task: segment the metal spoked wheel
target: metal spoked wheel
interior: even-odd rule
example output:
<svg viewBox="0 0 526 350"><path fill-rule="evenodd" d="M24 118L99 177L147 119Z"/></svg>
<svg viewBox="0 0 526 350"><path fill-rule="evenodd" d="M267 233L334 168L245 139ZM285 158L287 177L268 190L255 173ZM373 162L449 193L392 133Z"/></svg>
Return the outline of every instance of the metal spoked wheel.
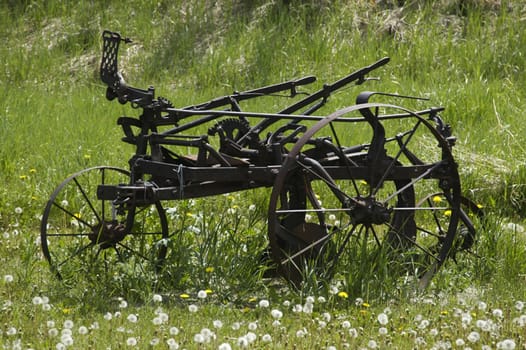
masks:
<svg viewBox="0 0 526 350"><path fill-rule="evenodd" d="M114 276L124 272L129 275L147 275L159 269L162 264L167 252L168 225L164 210L159 202L146 206L136 206L131 203L115 203L97 198L97 186L107 184L129 184L129 172L120 168L100 166L83 170L70 176L56 188L46 205L41 222L41 242L43 254L48 261L53 272L63 281L74 281L87 274L94 275L105 274Z"/></svg>
<svg viewBox="0 0 526 350"><path fill-rule="evenodd" d="M297 286L312 273L323 278L330 278L336 270L347 271L351 266L360 264L360 259L383 256L388 260L382 262L405 274L411 274L419 278L421 287L425 287L450 254L459 223L461 198L459 178L449 145L429 121L413 112L396 106L381 104L366 104L353 106L333 114L316 124L301 137L287 155L275 182L270 199L268 218L268 233L272 255L281 275ZM372 109L375 109L373 131L369 131L369 142L350 147L341 146L359 135L351 133L355 125L369 125ZM443 193L441 205L423 206L433 193ZM431 144L434 150L423 150L422 143ZM335 123L345 117L353 124ZM395 124L384 129L383 123ZM394 136L386 135L385 130L392 132ZM361 113L356 118L352 113ZM386 117L397 114L401 117ZM336 124L344 126L338 129Z"/></svg>

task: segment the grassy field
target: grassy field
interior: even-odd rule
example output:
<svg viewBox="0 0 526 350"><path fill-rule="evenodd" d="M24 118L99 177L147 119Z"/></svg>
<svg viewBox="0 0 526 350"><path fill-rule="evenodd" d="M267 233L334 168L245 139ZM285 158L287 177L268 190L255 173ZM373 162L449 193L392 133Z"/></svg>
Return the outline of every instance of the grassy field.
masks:
<svg viewBox="0 0 526 350"><path fill-rule="evenodd" d="M526 347L526 241L524 223L526 212L525 125L522 113L525 98L526 6L519 1L464 0L421 1L147 1L142 0L70 3L66 1L5 1L0 3L1 68L0 73L0 179L0 348L13 349L184 348L188 349L279 348L519 349ZM318 114L325 115L353 104L357 92L368 90L426 97L431 101L393 100L407 108L447 107L443 115L457 137L454 154L459 166L463 193L486 210L486 226L480 229L473 251L449 260L425 291L417 290L411 278L394 278L365 264L348 276L340 275L321 289L311 285L296 291L280 281L263 279L260 254L266 247L266 225L269 190L254 190L206 199L166 203L171 225L186 231L171 248L169 276L138 277L129 271L119 275L84 275L74 285L58 282L41 255L39 230L43 207L55 187L72 172L100 164L126 167L134 148L120 141L123 132L116 124L117 116L137 114L127 105L107 101L99 69L103 29L115 30L135 41L121 50L121 69L133 87L155 86L157 94L168 97L176 107L188 106L226 94L312 74L319 78L312 90L388 55L392 61L373 74L381 79L336 93ZM288 101L264 98L249 105L255 111L275 111Z"/></svg>

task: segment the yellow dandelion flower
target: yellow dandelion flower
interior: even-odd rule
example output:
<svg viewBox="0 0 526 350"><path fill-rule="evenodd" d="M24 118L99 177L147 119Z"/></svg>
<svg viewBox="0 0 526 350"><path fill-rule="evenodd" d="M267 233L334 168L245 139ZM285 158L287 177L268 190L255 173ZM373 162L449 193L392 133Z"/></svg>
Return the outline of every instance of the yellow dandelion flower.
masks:
<svg viewBox="0 0 526 350"><path fill-rule="evenodd" d="M251 297L249 300L249 302L256 302L257 300L257 298L255 297Z"/></svg>
<svg viewBox="0 0 526 350"><path fill-rule="evenodd" d="M191 296L185 293L181 293L183 294L180 294L180 298L185 299L187 299Z"/></svg>
<svg viewBox="0 0 526 350"><path fill-rule="evenodd" d="M441 200L443 200L441 196L437 195L433 197L432 200L435 203L439 203L443 201Z"/></svg>
<svg viewBox="0 0 526 350"><path fill-rule="evenodd" d="M27 179L27 175L21 175L18 177L22 180L23 180Z"/></svg>
<svg viewBox="0 0 526 350"><path fill-rule="evenodd" d="M445 316L448 315L448 311L447 310L443 310L442 312L441 310L441 315Z"/></svg>
<svg viewBox="0 0 526 350"><path fill-rule="evenodd" d="M84 156L84 160L85 159L87 160L91 158L91 155L89 154L85 154Z"/></svg>
<svg viewBox="0 0 526 350"><path fill-rule="evenodd" d="M206 289L205 291L207 294L211 294L214 292L210 289Z"/></svg>
<svg viewBox="0 0 526 350"><path fill-rule="evenodd" d="M74 216L75 218L80 219L81 218L81 214L79 213L75 213Z"/></svg>
<svg viewBox="0 0 526 350"><path fill-rule="evenodd" d="M483 207L483 205L481 204L476 204L476 206L480 209L484 208Z"/></svg>
<svg viewBox="0 0 526 350"><path fill-rule="evenodd" d="M367 315L367 310L362 310L364 309L360 310L360 314L364 316Z"/></svg>
<svg viewBox="0 0 526 350"><path fill-rule="evenodd" d="M338 291L338 296L342 298L347 299L348 297L348 293L344 291L340 291L339 293Z"/></svg>
<svg viewBox="0 0 526 350"><path fill-rule="evenodd" d="M31 196L31 199L34 200L38 200L38 197L36 196Z"/></svg>
<svg viewBox="0 0 526 350"><path fill-rule="evenodd" d="M213 273L214 271L214 267L209 267L211 266L207 267L206 266L205 271L207 273Z"/></svg>
<svg viewBox="0 0 526 350"><path fill-rule="evenodd" d="M64 314L69 314L71 313L71 309L67 308L63 308L62 311Z"/></svg>
<svg viewBox="0 0 526 350"><path fill-rule="evenodd" d="M448 209L449 210L445 210L444 212L444 216L449 217L452 215L452 211Z"/></svg>
<svg viewBox="0 0 526 350"><path fill-rule="evenodd" d="M365 301L362 305L363 307L368 308L370 307L370 304L366 302Z"/></svg>
<svg viewBox="0 0 526 350"><path fill-rule="evenodd" d="M361 180L358 182L362 185L367 185L368 184L367 181L366 181L362 179L363 180Z"/></svg>
<svg viewBox="0 0 526 350"><path fill-rule="evenodd" d="M186 215L188 217L192 217L195 215L193 213L189 212L187 212Z"/></svg>
<svg viewBox="0 0 526 350"><path fill-rule="evenodd" d="M31 173L36 173L36 169L34 168L32 168L28 171Z"/></svg>

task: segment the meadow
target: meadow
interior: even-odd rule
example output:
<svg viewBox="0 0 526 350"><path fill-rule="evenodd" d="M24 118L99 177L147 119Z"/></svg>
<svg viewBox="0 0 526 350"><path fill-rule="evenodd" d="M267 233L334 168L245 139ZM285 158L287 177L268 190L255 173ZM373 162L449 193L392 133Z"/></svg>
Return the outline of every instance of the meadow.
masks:
<svg viewBox="0 0 526 350"><path fill-rule="evenodd" d="M0 4L0 35L5 40L0 49L0 143L0 347L4 349L118 349L122 348L217 349L247 348L290 349L517 349L526 348L526 235L524 218L526 214L525 129L522 112L525 98L526 6L519 1L468 0L414 1L148 1L140 0L71 3L67 1L6 1ZM393 277L365 262L323 284L306 284L298 290L279 279L265 278L260 254L267 247L266 231L269 190L264 189L165 204L171 230L182 233L172 245L165 276L142 275L124 269L119 275L84 274L73 285L58 280L42 257L39 225L44 207L55 186L72 173L98 164L126 168L134 148L120 141L122 132L115 119L137 113L129 106L107 101L99 73L102 31L108 28L134 40L122 49L120 66L128 81L139 87L155 86L159 95L168 97L175 106L188 106L222 95L312 74L317 76L316 88L388 55L392 61L373 74L381 78L335 94L320 113L327 114L352 104L360 89L427 97L430 101L396 100L407 107L444 106L443 116L457 138L454 150L464 195L482 207L486 217L472 249L449 260L424 291L417 288L411 276ZM284 100L258 100L250 106L255 110L278 110Z"/></svg>

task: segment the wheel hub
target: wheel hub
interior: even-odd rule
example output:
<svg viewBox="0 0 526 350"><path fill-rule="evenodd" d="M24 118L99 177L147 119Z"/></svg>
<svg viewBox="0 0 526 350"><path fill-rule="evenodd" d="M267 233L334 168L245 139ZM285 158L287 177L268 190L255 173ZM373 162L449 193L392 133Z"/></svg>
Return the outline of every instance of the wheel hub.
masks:
<svg viewBox="0 0 526 350"><path fill-rule="evenodd" d="M119 223L115 220L110 221L105 221L94 226L92 231L89 235L90 242L100 245L100 247L104 249L114 246L125 238L126 234L125 225Z"/></svg>
<svg viewBox="0 0 526 350"><path fill-rule="evenodd" d="M382 203L377 201L372 197L362 198L357 196L348 206L350 210L350 214L353 224L362 224L369 225L373 224L380 225L390 222L392 210Z"/></svg>

